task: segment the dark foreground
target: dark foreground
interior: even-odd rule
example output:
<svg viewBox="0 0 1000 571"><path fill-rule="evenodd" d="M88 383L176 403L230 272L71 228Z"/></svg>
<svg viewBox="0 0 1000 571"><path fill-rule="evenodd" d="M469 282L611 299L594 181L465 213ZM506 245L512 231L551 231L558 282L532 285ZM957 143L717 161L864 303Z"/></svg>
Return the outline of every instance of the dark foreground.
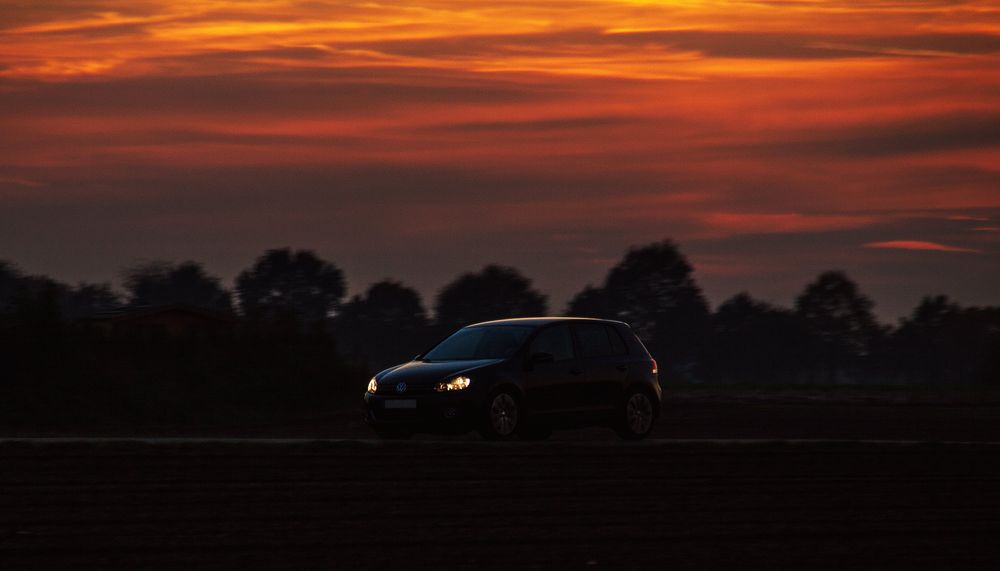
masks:
<svg viewBox="0 0 1000 571"><path fill-rule="evenodd" d="M997 568L1000 559L1000 446L991 444L785 443L738 443L654 441L631 445L611 440L499 444L460 440L403 442L343 441L0 443L0 569L139 568L373 568L402 567L535 568L552 567L913 569Z"/></svg>

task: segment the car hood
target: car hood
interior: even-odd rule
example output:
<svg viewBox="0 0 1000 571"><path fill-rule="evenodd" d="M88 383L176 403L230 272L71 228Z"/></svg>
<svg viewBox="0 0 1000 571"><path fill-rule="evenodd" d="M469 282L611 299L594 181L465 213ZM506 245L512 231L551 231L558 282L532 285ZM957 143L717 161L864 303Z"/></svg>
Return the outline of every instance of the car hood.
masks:
<svg viewBox="0 0 1000 571"><path fill-rule="evenodd" d="M414 386L428 385L445 380L451 377L471 372L482 368L501 363L504 359L484 359L478 360L444 361L434 362L412 361L380 373L375 377L380 384L393 384L401 382Z"/></svg>

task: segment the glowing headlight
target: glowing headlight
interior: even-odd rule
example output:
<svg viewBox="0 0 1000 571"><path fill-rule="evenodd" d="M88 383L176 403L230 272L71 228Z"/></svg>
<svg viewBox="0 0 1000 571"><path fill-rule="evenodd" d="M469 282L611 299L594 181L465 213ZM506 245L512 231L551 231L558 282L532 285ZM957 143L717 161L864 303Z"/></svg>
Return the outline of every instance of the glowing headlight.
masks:
<svg viewBox="0 0 1000 571"><path fill-rule="evenodd" d="M458 376L446 382L440 382L435 385L434 389L438 392L442 392L462 390L466 389L470 385L471 381L468 377L462 376Z"/></svg>
<svg viewBox="0 0 1000 571"><path fill-rule="evenodd" d="M367 392L370 393L376 393L378 388L377 380L373 377L370 381L367 388Z"/></svg>

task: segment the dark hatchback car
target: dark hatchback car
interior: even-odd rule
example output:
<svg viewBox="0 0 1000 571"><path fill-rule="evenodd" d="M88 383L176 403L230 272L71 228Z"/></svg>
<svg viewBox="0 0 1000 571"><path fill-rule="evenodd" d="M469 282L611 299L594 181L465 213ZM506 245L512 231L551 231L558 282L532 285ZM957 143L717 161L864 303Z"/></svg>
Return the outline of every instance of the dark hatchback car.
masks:
<svg viewBox="0 0 1000 571"><path fill-rule="evenodd" d="M625 439L640 439L649 434L660 411L661 394L656 363L626 323L608 320L548 317L511 319L474 324L461 329L410 362L386 369L371 379L365 396L366 418L380 436L401 438L416 432L463 432L476 429L487 439L543 439L555 429L599 425L611 426Z"/></svg>

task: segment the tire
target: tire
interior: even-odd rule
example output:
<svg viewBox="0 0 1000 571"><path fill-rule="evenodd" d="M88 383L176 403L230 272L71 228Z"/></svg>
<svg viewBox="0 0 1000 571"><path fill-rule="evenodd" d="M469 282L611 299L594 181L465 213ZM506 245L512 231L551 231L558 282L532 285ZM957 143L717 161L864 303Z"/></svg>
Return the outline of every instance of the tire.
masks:
<svg viewBox="0 0 1000 571"><path fill-rule="evenodd" d="M647 393L640 389L632 389L627 393L620 410L616 427L616 431L621 438L628 440L640 440L646 438L652 430L656 419L652 401Z"/></svg>
<svg viewBox="0 0 1000 571"><path fill-rule="evenodd" d="M480 428L480 433L485 439L499 441L513 439L518 433L521 414L519 399L512 393L505 390L501 390L494 393L488 398Z"/></svg>

